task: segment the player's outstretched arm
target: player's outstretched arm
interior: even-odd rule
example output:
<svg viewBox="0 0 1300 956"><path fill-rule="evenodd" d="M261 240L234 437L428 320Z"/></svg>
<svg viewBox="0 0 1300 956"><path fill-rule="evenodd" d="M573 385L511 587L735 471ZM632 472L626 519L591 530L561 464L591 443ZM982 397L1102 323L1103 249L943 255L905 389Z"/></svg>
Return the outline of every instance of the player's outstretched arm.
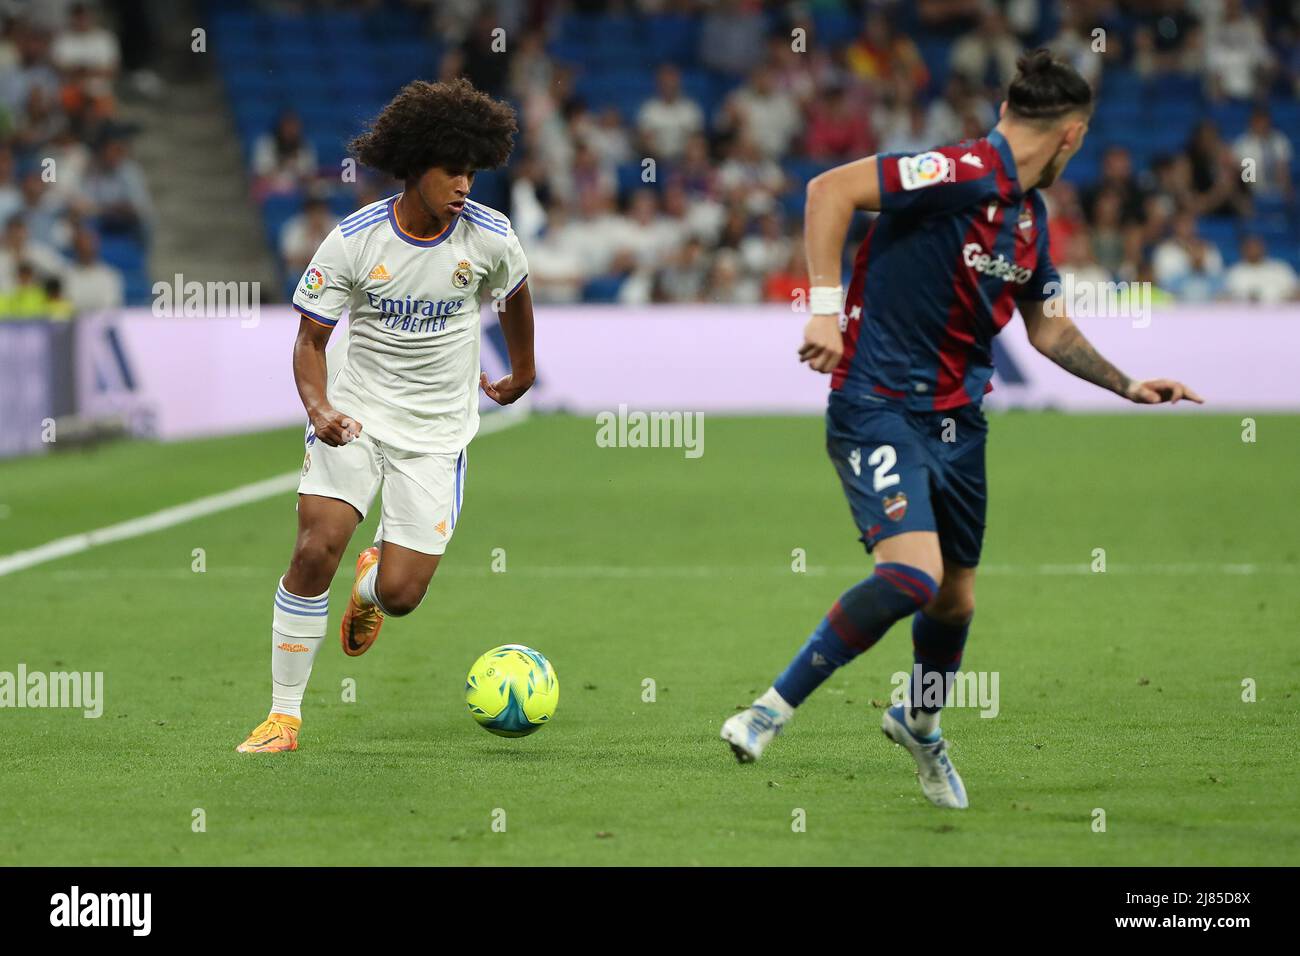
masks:
<svg viewBox="0 0 1300 956"><path fill-rule="evenodd" d="M799 359L818 372L831 372L838 364L844 350L839 322L845 296L840 284L841 254L853 213L856 209L880 210L880 193L876 157L869 157L827 171L811 180L806 189L805 224L805 248L811 285L809 302L812 315L804 330L804 341L799 351Z"/></svg>
<svg viewBox="0 0 1300 956"><path fill-rule="evenodd" d="M332 330L303 316L293 351L293 371L299 394L318 439L330 446L339 446L352 441L362 430L361 423L331 407L326 396L327 369L325 349Z"/></svg>
<svg viewBox="0 0 1300 956"><path fill-rule="evenodd" d="M531 388L535 378L534 335L534 317L529 284L525 281L504 304L500 320L511 365L511 372L495 382L489 382L486 373L481 373L480 384L484 392L494 401L503 406L513 403Z"/></svg>
<svg viewBox="0 0 1300 956"><path fill-rule="evenodd" d="M1030 342L1039 352L1070 373L1140 404L1175 403L1184 398L1200 404L1204 401L1196 392L1179 382L1169 379L1132 380L1099 354L1065 312L1060 303L1050 311L1042 301L1023 301L1018 304L1026 325Z"/></svg>

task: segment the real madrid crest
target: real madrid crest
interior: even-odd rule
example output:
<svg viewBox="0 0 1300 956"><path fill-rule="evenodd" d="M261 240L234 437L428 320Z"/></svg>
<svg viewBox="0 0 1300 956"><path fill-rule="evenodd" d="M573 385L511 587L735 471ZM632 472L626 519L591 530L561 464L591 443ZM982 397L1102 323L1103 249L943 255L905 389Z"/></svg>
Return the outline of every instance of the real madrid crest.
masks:
<svg viewBox="0 0 1300 956"><path fill-rule="evenodd" d="M452 275L453 284L460 289L464 289L468 287L470 283L472 275L471 266L470 262L466 260L461 260Z"/></svg>

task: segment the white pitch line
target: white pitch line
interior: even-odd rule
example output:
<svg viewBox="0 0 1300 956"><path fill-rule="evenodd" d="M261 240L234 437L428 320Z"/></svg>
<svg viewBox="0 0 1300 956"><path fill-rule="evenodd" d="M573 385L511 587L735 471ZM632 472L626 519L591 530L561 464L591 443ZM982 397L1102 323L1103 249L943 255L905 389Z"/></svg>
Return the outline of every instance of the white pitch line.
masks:
<svg viewBox="0 0 1300 956"><path fill-rule="evenodd" d="M31 549L0 556L0 577L68 556L85 552L91 548L140 536L172 527L200 518L255 502L296 489L301 473L294 471L175 506L109 526L57 539ZM501 412L485 416L481 422L479 434L491 434L526 420L526 413Z"/></svg>
<svg viewBox="0 0 1300 956"><path fill-rule="evenodd" d="M67 556L84 552L94 547L140 536L296 489L300 476L297 471L280 475L102 528L54 540L35 548L0 557L0 577Z"/></svg>

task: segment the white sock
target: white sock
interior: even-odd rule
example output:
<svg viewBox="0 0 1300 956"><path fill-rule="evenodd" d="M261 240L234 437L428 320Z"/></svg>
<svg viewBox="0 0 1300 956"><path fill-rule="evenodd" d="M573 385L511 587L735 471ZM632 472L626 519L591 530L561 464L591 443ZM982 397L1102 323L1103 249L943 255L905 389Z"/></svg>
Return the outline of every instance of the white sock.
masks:
<svg viewBox="0 0 1300 956"><path fill-rule="evenodd" d="M368 605L374 605L382 608L377 596L377 585L379 562L375 562L368 570L357 585L357 593L361 603Z"/></svg>
<svg viewBox="0 0 1300 956"><path fill-rule="evenodd" d="M762 705L777 711L782 721L787 721L794 715L794 709L781 696L774 687L770 687L767 691L756 700L755 704Z"/></svg>
<svg viewBox="0 0 1300 956"><path fill-rule="evenodd" d="M273 712L301 718L301 706L316 654L325 636L328 618L328 591L315 597L301 597L287 592L281 577L274 602L272 637Z"/></svg>
<svg viewBox="0 0 1300 956"><path fill-rule="evenodd" d="M904 709L906 723L911 732L920 738L927 738L938 735L939 729L940 711L927 712L912 707L909 701Z"/></svg>

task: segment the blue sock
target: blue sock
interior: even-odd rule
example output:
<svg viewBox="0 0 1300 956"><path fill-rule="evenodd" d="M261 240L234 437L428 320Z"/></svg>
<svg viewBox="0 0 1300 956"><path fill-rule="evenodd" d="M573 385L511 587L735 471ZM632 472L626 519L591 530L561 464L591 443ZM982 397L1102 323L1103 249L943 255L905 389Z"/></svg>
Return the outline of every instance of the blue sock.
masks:
<svg viewBox="0 0 1300 956"><path fill-rule="evenodd" d="M933 598L938 586L928 574L916 568L900 563L876 564L873 575L853 586L836 602L783 673L775 681L774 688L791 707L797 707L836 670L876 643L895 622L918 610Z"/></svg>
<svg viewBox="0 0 1300 956"><path fill-rule="evenodd" d="M912 708L913 716L918 711L935 715L941 710L954 675L960 667L971 619L960 625L953 625L941 622L919 611L913 617L914 665L910 701L919 705ZM934 701L941 687L943 696Z"/></svg>

